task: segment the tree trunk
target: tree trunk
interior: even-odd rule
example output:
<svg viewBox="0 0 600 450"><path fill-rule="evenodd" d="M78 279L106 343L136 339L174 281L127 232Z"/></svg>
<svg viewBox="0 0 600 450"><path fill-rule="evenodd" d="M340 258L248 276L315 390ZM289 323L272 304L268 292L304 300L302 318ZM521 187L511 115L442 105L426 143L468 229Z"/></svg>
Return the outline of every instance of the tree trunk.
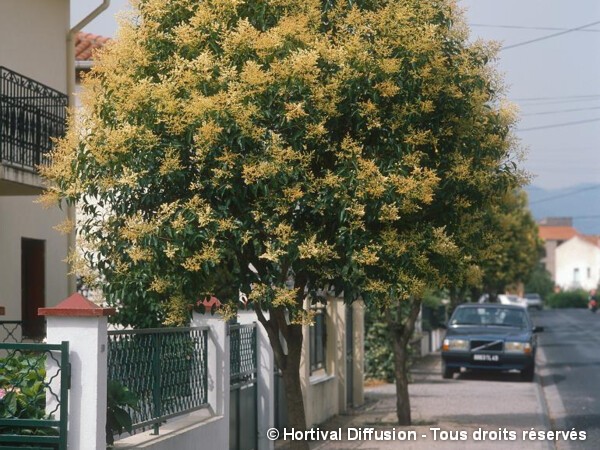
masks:
<svg viewBox="0 0 600 450"><path fill-rule="evenodd" d="M408 347L414 330L414 326L420 310L421 303L421 299L411 299L408 313L403 314L403 309L401 304L398 305L398 311L394 320L389 313L388 318L393 339L393 345L395 361L395 373L397 396L397 400L396 404L398 423L400 425L411 425L411 414L409 393L408 389L409 351Z"/></svg>
<svg viewBox="0 0 600 450"><path fill-rule="evenodd" d="M269 321L257 308L257 317L266 330L272 347L277 365L281 371L284 385L287 407L287 414L288 422L286 430L303 431L307 430L305 408L301 385L300 370L300 363L303 340L302 326L297 324L288 324L285 318L285 312L281 308L271 310ZM288 440L285 449L296 450L309 450L308 440ZM281 343L282 336L287 344L287 353L285 353Z"/></svg>
<svg viewBox="0 0 600 450"><path fill-rule="evenodd" d="M399 335L395 333L395 338L393 343L395 362L395 373L396 395L397 397L396 402L397 416L399 425L411 425L411 418L410 401L408 387L408 364L407 346Z"/></svg>
<svg viewBox="0 0 600 450"><path fill-rule="evenodd" d="M284 370L282 373L286 397L288 422L287 430L296 432L300 430L304 432L307 428L306 425L305 410L300 379L299 370ZM303 440L299 441L288 441L289 446L285 448L296 450L309 450L308 441Z"/></svg>

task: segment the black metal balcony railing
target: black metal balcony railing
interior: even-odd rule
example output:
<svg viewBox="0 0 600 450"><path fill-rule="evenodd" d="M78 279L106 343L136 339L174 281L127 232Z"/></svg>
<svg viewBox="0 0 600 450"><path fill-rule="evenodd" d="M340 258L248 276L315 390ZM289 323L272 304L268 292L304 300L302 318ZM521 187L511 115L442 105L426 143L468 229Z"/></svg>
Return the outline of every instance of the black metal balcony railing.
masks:
<svg viewBox="0 0 600 450"><path fill-rule="evenodd" d="M0 67L0 163L33 170L38 165L46 163L46 156L53 146L52 139L64 136L66 128L66 108L69 104L67 95L1 66Z"/></svg>

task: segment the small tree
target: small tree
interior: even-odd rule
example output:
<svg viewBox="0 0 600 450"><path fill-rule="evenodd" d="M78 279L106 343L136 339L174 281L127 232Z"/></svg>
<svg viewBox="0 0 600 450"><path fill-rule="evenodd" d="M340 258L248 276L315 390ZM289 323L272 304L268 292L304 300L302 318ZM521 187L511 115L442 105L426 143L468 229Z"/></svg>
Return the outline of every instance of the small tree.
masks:
<svg viewBox="0 0 600 450"><path fill-rule="evenodd" d="M529 278L525 285L526 292L537 293L543 298L547 300L554 291L554 282L552 279L551 274L547 271L542 263L538 263Z"/></svg>
<svg viewBox="0 0 600 450"><path fill-rule="evenodd" d="M260 1L136 0L135 19L123 25L115 42L99 57L91 78L86 81L82 115L57 147L46 176L56 183L46 198L81 202L85 220L79 231L89 244L84 259L98 272L105 299L117 307L123 324L147 325L184 323L188 305L206 293L215 294L235 311L240 291L247 295L267 332L285 383L290 427L306 429L299 371L303 324L312 319L305 299L321 289L336 288L350 302L362 295L368 306L384 307L398 301L398 317L391 319L397 358L397 379L406 381L405 351L424 289L476 272L472 254L462 252L463 220L513 184L514 174L506 163L511 145L508 132L513 117L495 103L498 90L488 66L492 51L480 43L470 44L453 2L296 0ZM406 385L399 385L399 422L410 422Z"/></svg>
<svg viewBox="0 0 600 450"><path fill-rule="evenodd" d="M527 206L526 194L522 191L509 191L490 208L486 223L489 231L494 239L482 254L481 264L484 274L482 283L484 292L494 295L504 292L508 287L525 283L531 276L538 265L540 257L543 251L543 247L538 235L537 226Z"/></svg>

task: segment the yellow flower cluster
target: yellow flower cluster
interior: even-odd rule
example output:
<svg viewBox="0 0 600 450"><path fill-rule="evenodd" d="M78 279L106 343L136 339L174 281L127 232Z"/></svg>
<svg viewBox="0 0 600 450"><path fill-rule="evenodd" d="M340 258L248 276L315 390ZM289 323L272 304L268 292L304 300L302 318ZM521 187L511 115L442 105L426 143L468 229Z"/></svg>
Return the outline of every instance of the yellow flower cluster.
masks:
<svg viewBox="0 0 600 450"><path fill-rule="evenodd" d="M298 246L299 254L300 259L312 260L319 263L330 261L339 258L333 245L330 245L325 242L321 242L317 241L317 236L314 234L303 243Z"/></svg>
<svg viewBox="0 0 600 450"><path fill-rule="evenodd" d="M162 278L156 277L152 280L152 281L150 285L150 290L160 294L165 293L170 287L170 283L166 280Z"/></svg>
<svg viewBox="0 0 600 450"><path fill-rule="evenodd" d="M202 270L202 264L208 262L214 264L218 264L220 260L220 253L214 241L213 241L203 246L202 250L197 252L190 257L186 258L184 262L180 264L183 268L191 272L196 272Z"/></svg>
<svg viewBox="0 0 600 450"><path fill-rule="evenodd" d="M381 246L377 245L370 246L364 247L355 253L354 259L358 264L363 265L375 265L379 260L378 252L381 250Z"/></svg>
<svg viewBox="0 0 600 450"><path fill-rule="evenodd" d="M156 231L156 224L152 222L145 220L140 211L132 216L128 217L125 222L120 234L125 239L132 242L138 241L141 238Z"/></svg>

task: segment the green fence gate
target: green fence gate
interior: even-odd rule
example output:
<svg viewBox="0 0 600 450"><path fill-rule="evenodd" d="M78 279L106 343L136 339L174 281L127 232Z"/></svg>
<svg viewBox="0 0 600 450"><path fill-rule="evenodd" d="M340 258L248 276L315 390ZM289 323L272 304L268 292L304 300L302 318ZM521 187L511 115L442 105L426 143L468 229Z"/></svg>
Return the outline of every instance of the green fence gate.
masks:
<svg viewBox="0 0 600 450"><path fill-rule="evenodd" d="M46 450L50 449L67 450L68 394L70 382L69 343L63 342L59 344L0 343L0 447L4 449L23 450Z"/></svg>
<svg viewBox="0 0 600 450"><path fill-rule="evenodd" d="M229 325L230 347L230 450L255 450L257 446L257 344L256 324L243 325L237 324Z"/></svg>

